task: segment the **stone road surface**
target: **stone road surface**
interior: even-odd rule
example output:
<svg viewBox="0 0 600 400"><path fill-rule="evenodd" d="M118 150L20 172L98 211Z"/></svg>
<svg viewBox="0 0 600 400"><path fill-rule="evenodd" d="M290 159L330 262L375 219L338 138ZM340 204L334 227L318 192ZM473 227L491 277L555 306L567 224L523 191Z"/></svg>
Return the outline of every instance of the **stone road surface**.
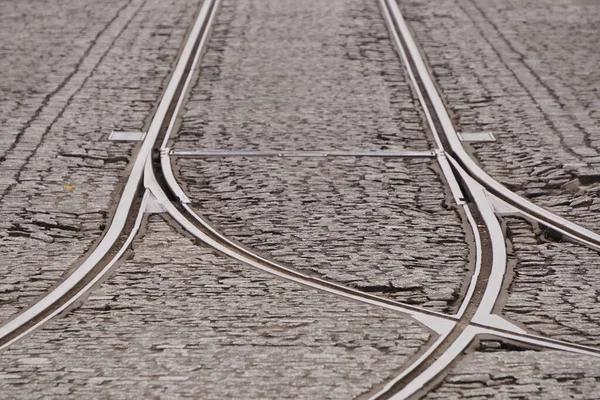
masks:
<svg viewBox="0 0 600 400"><path fill-rule="evenodd" d="M511 399L593 399L597 397L598 379L600 372L600 365L595 358L578 356L554 351L537 352L525 349L513 348L509 351L502 349L485 347L465 356L437 388L426 395L425 399L486 399L490 398Z"/></svg>
<svg viewBox="0 0 600 400"><path fill-rule="evenodd" d="M600 8L595 1L537 0L463 0L436 2L424 0L402 0L401 6L432 69L458 131L468 132L491 131L499 138L498 142L473 145L473 151L481 166L491 175L516 192L557 213L594 230L600 226L600 123L600 52L596 50L600 37Z"/></svg>
<svg viewBox="0 0 600 400"><path fill-rule="evenodd" d="M2 138L0 145L0 237L0 317L4 320L50 288L99 238L108 222L109 212L116 199L115 190L130 158L134 144L105 140L112 129L143 130L160 95L192 19L188 9L197 7L199 0L169 2L154 0L68 2L55 0L41 3L33 1L5 2L0 3L0 29L2 40L0 47L0 127Z"/></svg>
<svg viewBox="0 0 600 400"><path fill-rule="evenodd" d="M120 398L177 397L211 399L234 398L294 398L308 399L323 398L340 399L353 398L390 379L431 337L430 333L408 318L393 312L370 307L277 279L200 247L171 228L161 217L152 216L144 238L135 243L135 254L132 260L122 265L109 281L100 287L84 306L64 318L55 321L42 331L14 346L0 356L0 398L84 398L92 393L99 398Z"/></svg>
<svg viewBox="0 0 600 400"><path fill-rule="evenodd" d="M430 148L418 107L404 71L394 51L376 2L350 0L352 1L272 1L259 4L249 1L225 2L184 113L182 127L173 144L174 149L219 150L420 150ZM469 263L460 217L445 198L443 183L431 160L351 159L229 159L203 161L180 159L175 164L197 210L230 237L292 267L366 291L443 311L456 311Z"/></svg>
<svg viewBox="0 0 600 400"><path fill-rule="evenodd" d="M514 274L504 310L506 315L515 321L520 322L537 333L552 338L566 340L570 342L595 346L600 346L600 320L599 293L597 284L600 280L600 256L597 252L576 244L555 242L547 238L539 226L532 226L517 218L507 218L506 223L512 245L512 257Z"/></svg>
<svg viewBox="0 0 600 400"><path fill-rule="evenodd" d="M210 159L204 160L182 158L177 161L182 182L186 184L195 210L208 219L226 235L267 256L299 270L367 292L445 312L455 313L459 307L464 280L468 277L468 249L459 216L444 197L443 184L431 159L375 159L348 157L334 159L276 158L249 158Z"/></svg>
<svg viewBox="0 0 600 400"><path fill-rule="evenodd" d="M435 78L458 131L468 132L491 131L499 138L496 143L472 144L472 152L485 171L511 189L552 211L598 232L600 225L600 72L596 66L600 63L597 44L600 39L600 8L596 2L551 0L533 1L460 0L441 2L402 0L400 4ZM578 245L557 242L555 236L539 227L515 218L506 218L512 277L502 313L535 333L576 343L597 346L600 331L598 253ZM600 380L597 360L576 356L565 359L566 355L536 356L531 364L521 361L532 356L516 353L507 357L522 376L498 386L482 378L465 378L467 384L450 383L448 378L437 392L437 398L463 397L582 398L596 398ZM478 373L487 368L502 371L497 358L484 354L474 354L463 359L452 374ZM557 384L554 375L566 370L574 373Z"/></svg>
<svg viewBox="0 0 600 400"><path fill-rule="evenodd" d="M273 277L215 253L179 231L168 217L149 215L126 260L81 306L0 354L0 398L277 398L330 399L366 398L395 376L436 338L436 334L402 314L351 301ZM96 242L106 228L136 144L106 140L110 131L146 129L201 0L24 1L0 3L0 318L5 321L55 284ZM463 216L452 200L434 158L175 158L173 168L197 211L228 236L263 255L300 271L374 294L444 313L456 313L472 268L472 247ZM214 151L249 150L356 150L369 151L432 150L434 144L420 107L390 40L376 0L290 1L224 0L171 147L177 150ZM459 132L494 131L498 142L470 145L469 150L489 174L525 197L594 230L600 221L600 51L600 5L590 0L403 0L399 1ZM532 333L585 345L600 346L598 253L562 240L539 226L515 217L503 217L509 256L509 281L498 311ZM471 347L425 396L429 398L596 398L600 387L599 359L517 346L488 337Z"/></svg>
<svg viewBox="0 0 600 400"><path fill-rule="evenodd" d="M261 2L242 0L223 2L210 44L202 63L199 80L192 92L183 117L184 122L174 148L205 150L337 150L426 149L430 146L423 130L420 108L407 81L406 73L393 49L376 1L349 0L317 1L272 0Z"/></svg>

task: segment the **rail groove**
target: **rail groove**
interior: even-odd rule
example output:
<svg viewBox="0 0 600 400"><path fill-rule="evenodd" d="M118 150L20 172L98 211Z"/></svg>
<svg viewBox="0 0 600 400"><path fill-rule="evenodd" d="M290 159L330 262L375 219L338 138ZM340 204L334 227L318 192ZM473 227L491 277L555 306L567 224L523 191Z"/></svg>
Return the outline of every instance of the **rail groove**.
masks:
<svg viewBox="0 0 600 400"><path fill-rule="evenodd" d="M204 0L167 87L134 161L110 225L98 245L74 272L36 303L0 327L0 349L4 349L73 305L95 286L125 253L138 231L151 195L184 230L214 249L241 262L279 277L342 297L409 315L439 335L431 345L374 395L373 399L403 399L417 395L434 383L479 335L490 335L535 346L600 357L600 349L545 338L531 334L494 312L506 273L506 251L503 234L491 199L495 196L528 217L550 226L571 238L600 251L600 235L552 213L511 192L484 172L464 149L415 42L395 0L379 0L383 15L424 111L437 148L430 152L281 152L194 152L172 151L168 146L209 36L210 30L221 0ZM171 168L170 156L187 157L275 156L280 157L435 157L457 205L461 207L473 232L475 253L473 273L460 308L455 315L448 315L390 300L305 274L261 256L231 240L212 226L190 207L190 200L177 181ZM132 211L136 211L132 221Z"/></svg>
<svg viewBox="0 0 600 400"><path fill-rule="evenodd" d="M440 132L443 136L442 140L448 145L446 151L456 159L470 176L479 183L488 191L502 200L514 207L526 216L557 230L574 240L600 252L600 234L595 232L557 215L537 205L513 192L489 176L471 157L465 150L449 116L445 106L421 55L418 47L395 0L381 0L380 4L390 12L392 22L390 28L398 38L399 43L407 68L412 69L413 84L421 90L426 95L426 99L422 98L422 104L432 109L431 115L437 120L433 123L440 127Z"/></svg>
<svg viewBox="0 0 600 400"><path fill-rule="evenodd" d="M459 321L466 327L452 342L447 345L445 351L428 365L424 359L421 373L410 380L403 382L404 374L396 378L383 390L377 394L375 398L404 399L418 394L427 386L438 380L456 358L463 352L476 336L490 330L500 330L502 334L494 333L506 339L516 337L530 344L538 344L543 347L554 348L557 344L547 340L539 341L525 331L494 312L496 303L500 295L506 272L506 252L503 233L496 216L489 194L493 194L523 214L556 229L576 241L598 250L600 249L600 239L599 235L552 213L515 194L487 175L465 151L418 48L395 0L380 0L381 9L400 56L405 66L426 115L427 121L441 152L446 152L455 172L483 219L483 223L491 243L491 269L485 285L485 290L474 313ZM568 351L582 352L599 356L600 351L592 348L577 350L578 346L568 345ZM474 273L471 288L477 279L486 278Z"/></svg>
<svg viewBox="0 0 600 400"><path fill-rule="evenodd" d="M4 349L9 345L40 327L52 317L57 314L56 310L64 310L67 303L72 304L90 288L85 282L96 282L99 276L105 274L115 262L115 258L110 257L111 252L116 252L120 259L139 227L139 216L145 208L140 209L132 230L125 232L133 205L138 198L146 161L150 158L157 139L162 131L166 119L172 115L173 103L178 101L181 94L181 82L190 75L192 64L201 50L200 44L203 38L207 36L210 18L213 14L215 1L206 0L202 5L182 50L170 80L157 108L146 135L136 155L113 216L108 227L99 243L81 264L66 278L36 302L0 327L0 349ZM124 244L117 248L119 240L123 240L122 235L126 236ZM101 264L105 264L100 271L96 271ZM145 194L143 203L148 199ZM87 290L81 290L82 284Z"/></svg>

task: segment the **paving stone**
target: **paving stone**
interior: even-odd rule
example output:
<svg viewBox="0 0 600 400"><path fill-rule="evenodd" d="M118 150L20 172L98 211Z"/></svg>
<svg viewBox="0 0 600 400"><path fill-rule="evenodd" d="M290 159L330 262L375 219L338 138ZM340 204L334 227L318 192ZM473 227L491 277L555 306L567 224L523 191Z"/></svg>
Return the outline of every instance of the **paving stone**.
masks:
<svg viewBox="0 0 600 400"><path fill-rule="evenodd" d="M499 140L494 143L472 144L475 156L486 171L509 188L558 214L571 219L593 230L599 229L600 217L597 209L600 202L600 165L597 157L600 152L600 73L597 66L600 62L600 53L596 49L600 36L597 22L600 18L600 9L595 2L576 2L549 0L458 0L454 2L432 2L421 0L402 0L400 4L431 68L437 84L450 111L457 130L469 132L492 131ZM555 206L557 200L572 205L568 207ZM572 187L563 187L570 182Z"/></svg>
<svg viewBox="0 0 600 400"><path fill-rule="evenodd" d="M597 358L558 351L534 351L521 349L515 351L480 349L465 355L452 369L449 375L433 390L423 398L430 399L489 399L493 398L528 399L597 399L598 380L600 382L600 364Z"/></svg>
<svg viewBox="0 0 600 400"><path fill-rule="evenodd" d="M506 218L508 237L512 245L512 251L508 257L514 264L514 276L511 281L503 313L512 320L520 322L533 331L544 336L576 343L595 346L600 346L600 312L598 290L600 283L600 272L597 267L600 263L600 256L597 252L580 245L567 242L556 242L547 238L538 226L533 227L520 218Z"/></svg>
<svg viewBox="0 0 600 400"><path fill-rule="evenodd" d="M173 148L184 150L391 150L431 148L420 109L391 41L376 2L349 0L328 2L224 2L183 116L181 129L172 142ZM468 253L459 216L447 203L438 173L431 170L432 162L369 161L353 158L345 161L226 159L203 162L181 159L176 161L176 169L198 209L229 236L297 269L367 291L439 310L456 311L462 283L467 274ZM423 187L408 187L423 179Z"/></svg>
<svg viewBox="0 0 600 400"><path fill-rule="evenodd" d="M188 10L197 8L198 1L113 0L105 2L52 0L44 3L28 1L0 4L0 71L0 130L3 139L0 145L0 167L3 171L0 183L0 284L9 278L13 281L0 296L0 320L4 320L42 294L79 258L98 240L108 221L108 213L115 200L115 190L126 167L134 144L107 141L106 136L114 129L144 129L168 76L193 16Z"/></svg>
<svg viewBox="0 0 600 400"><path fill-rule="evenodd" d="M435 170L434 162L427 159L379 159L354 157L330 159L274 158L176 159L176 166L198 213L207 218L226 235L259 252L301 271L375 294L445 312L455 312L460 305L460 294L463 282L468 276L468 249L457 210L447 203L440 178Z"/></svg>
<svg viewBox="0 0 600 400"><path fill-rule="evenodd" d="M279 279L218 255L175 232L159 216L151 216L145 237L136 241L134 254L83 306L0 354L0 397L18 399L88 397L92 392L94 398L257 398L342 399L353 398L382 384L399 373L404 363L432 338L429 332L403 315L350 301Z"/></svg>
<svg viewBox="0 0 600 400"><path fill-rule="evenodd" d="M417 100L408 83L405 69L398 61L376 2L360 0L309 1L277 0L256 2L251 0L233 1L225 0L221 8L207 51L203 59L198 80L186 105L180 135L173 145L176 149L227 150L336 150L426 149L430 146L423 130L423 120Z"/></svg>
<svg viewBox="0 0 600 400"><path fill-rule="evenodd" d="M142 398L149 397L236 398L352 398L385 384L431 337L428 331L403 316L327 295L260 273L195 245L153 216L146 236L136 242L134 256L80 308L0 355L0 397L12 398ZM0 212L1 318L6 318L50 287L103 232L116 186L135 145L103 141L112 129L144 130L199 2L117 1L73 5L55 0L47 4L0 5L0 64L9 78L0 82L1 142ZM421 113L391 44L375 2L250 2L225 1L173 147L185 150L390 150L431 148ZM199 211L231 237L300 270L364 290L444 312L455 311L469 256L460 219L445 195L432 160L284 159L177 160L176 168ZM595 229L599 219L598 95L597 8L591 2L462 0L450 3L409 0L401 2L460 131L494 131L499 142L471 145L482 166L502 183L553 211ZM543 336L598 346L597 253L569 243L557 243L550 235L515 218L507 218L515 272L503 313ZM554 352L515 351L495 342L465 356L430 398L595 398L600 377L597 359Z"/></svg>

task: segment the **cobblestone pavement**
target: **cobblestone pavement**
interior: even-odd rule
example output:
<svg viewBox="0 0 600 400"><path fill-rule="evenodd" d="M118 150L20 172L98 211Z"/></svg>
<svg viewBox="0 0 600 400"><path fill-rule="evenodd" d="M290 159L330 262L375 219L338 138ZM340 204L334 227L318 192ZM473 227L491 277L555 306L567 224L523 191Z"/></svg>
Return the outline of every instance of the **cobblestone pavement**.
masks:
<svg viewBox="0 0 600 400"><path fill-rule="evenodd" d="M134 258L120 266L115 274L93 294L83 307L63 318L52 322L46 329L19 343L0 355L0 398L83 398L92 394L96 398L200 398L204 399L245 398L344 399L356 397L385 382L430 339L430 334L408 318L393 312L360 304L281 280L213 253L173 230L161 217L152 216L143 239L136 241Z"/></svg>
<svg viewBox="0 0 600 400"><path fill-rule="evenodd" d="M402 0L400 4L428 61L458 130L466 132L491 131L498 137L498 142L473 145L473 151L483 168L506 186L546 208L597 231L600 221L600 159L599 155L600 139L600 72L597 67L600 62L597 44L600 39L600 9L594 1L530 0L463 0L436 2L421 0Z"/></svg>
<svg viewBox="0 0 600 400"><path fill-rule="evenodd" d="M173 148L205 150L333 150L427 149L429 145L423 130L419 106L409 87L403 67L398 61L376 2L372 1L346 0L297 2L292 0L259 2L243 0L224 2L207 51L202 63L199 79L187 103L182 130Z"/></svg>
<svg viewBox="0 0 600 400"><path fill-rule="evenodd" d="M285 398L328 399L367 398L403 371L437 336L405 315L350 300L280 279L222 256L190 239L166 216L148 215L126 261L78 307L0 353L0 398ZM5 321L58 281L104 232L136 144L106 140L110 130L145 130L201 1L115 0L100 3L52 1L42 4L28 1L0 4L0 169L0 318ZM227 236L260 253L300 271L373 294L444 313L457 312L474 257L463 217L451 200L435 158L303 157L250 157L174 158L174 170L197 210ZM432 150L432 142L420 107L392 45L376 0L284 1L224 0L171 148L198 151L307 150ZM459 131L493 130L499 141L469 147L484 169L508 187L559 214L596 230L600 217L600 137L599 8L587 0L455 0L442 2L400 1ZM597 252L564 241L535 224L507 215L501 219L506 232L509 261L509 280L498 311L530 332L582 345L599 346ZM518 347L495 338L482 339L454 363L426 398L595 398L600 380L599 358Z"/></svg>
<svg viewBox="0 0 600 400"><path fill-rule="evenodd" d="M435 162L428 159L374 159L349 157L333 159L273 158L266 159L240 158L198 160L182 158L177 160L182 182L186 184L196 210L211 221L226 235L276 260L284 262L294 268L365 291L440 311L455 312L460 305L459 296L463 281L468 275L468 249L458 214L445 200L442 183L435 170Z"/></svg>
<svg viewBox="0 0 600 400"><path fill-rule="evenodd" d="M514 276L508 291L508 297L504 310L505 314L513 320L523 323L526 327L544 336L581 344L600 346L600 321L599 292L597 283L600 279L600 254L577 244L554 242L537 226L533 227L519 218L506 218L508 237L511 242Z"/></svg>
<svg viewBox="0 0 600 400"><path fill-rule="evenodd" d="M478 350L468 354L460 361L455 366L439 387L427 394L426 399L485 399L494 398L527 399L597 399L598 381L600 377L600 364L595 358L552 351L537 352L516 347L508 349L498 348L499 342L490 341L488 346L484 343Z"/></svg>
<svg viewBox="0 0 600 400"><path fill-rule="evenodd" d="M78 258L82 257L104 230L119 178L123 174L133 147L131 143L106 141L107 134L114 129L143 130L158 98L192 19L189 9L197 7L198 1L144 1L72 2L52 0L48 2L3 2L0 6L0 66L2 73L0 84L0 129L3 139L0 145L0 302L0 318L4 320L47 290Z"/></svg>
<svg viewBox="0 0 600 400"><path fill-rule="evenodd" d="M429 149L419 110L401 65L394 52L376 2L352 1L302 3L273 1L256 6L253 2L225 2L183 117L182 126L173 146L177 149L218 150L372 150ZM458 213L446 201L441 180L431 161L407 161L351 159L334 161L289 159L218 159L209 162L178 159L176 165L198 212L212 221L230 237L290 266L370 292L443 311L456 311L464 279L468 277L468 250Z"/></svg>

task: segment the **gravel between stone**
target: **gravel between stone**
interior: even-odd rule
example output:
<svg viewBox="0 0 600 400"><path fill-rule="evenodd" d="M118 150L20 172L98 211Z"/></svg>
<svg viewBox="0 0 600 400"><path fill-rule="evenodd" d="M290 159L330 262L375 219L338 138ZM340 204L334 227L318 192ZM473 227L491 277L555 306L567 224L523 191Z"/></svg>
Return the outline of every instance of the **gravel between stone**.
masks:
<svg viewBox="0 0 600 400"><path fill-rule="evenodd" d="M401 6L426 57L458 130L465 132L492 131L498 138L498 142L473 145L474 154L486 171L506 186L546 208L594 230L600 226L600 88L600 53L596 50L600 38L600 9L594 1L536 0L461 0L442 2L419 0L401 0Z"/></svg>
<svg viewBox="0 0 600 400"><path fill-rule="evenodd" d="M136 242L134 257L120 267L110 279L94 292L84 306L0 354L0 397L16 399L55 398L198 398L207 399L240 398L348 399L356 397L396 375L406 361L428 342L430 334L408 318L396 313L346 300L273 277L198 246L171 228L159 216L152 216L144 237Z"/></svg>
<svg viewBox="0 0 600 400"><path fill-rule="evenodd" d="M185 184L197 212L211 221L222 233L271 258L287 264L294 268L367 292L445 312L455 312L460 305L459 296L463 282L468 276L468 249L458 213L447 204L441 182L431 159L381 159L348 157L331 159L307 158L215 158L202 160L181 158L176 160L181 181Z"/></svg>
<svg viewBox="0 0 600 400"><path fill-rule="evenodd" d="M97 2L72 2L54 0L46 2L5 2L0 5L0 71L0 129L3 139L0 145L0 279L0 320L4 320L47 290L102 234L113 202L116 187L127 165L134 144L105 140L111 130L143 130L160 95L198 4L199 0L179 1L141 0Z"/></svg>

